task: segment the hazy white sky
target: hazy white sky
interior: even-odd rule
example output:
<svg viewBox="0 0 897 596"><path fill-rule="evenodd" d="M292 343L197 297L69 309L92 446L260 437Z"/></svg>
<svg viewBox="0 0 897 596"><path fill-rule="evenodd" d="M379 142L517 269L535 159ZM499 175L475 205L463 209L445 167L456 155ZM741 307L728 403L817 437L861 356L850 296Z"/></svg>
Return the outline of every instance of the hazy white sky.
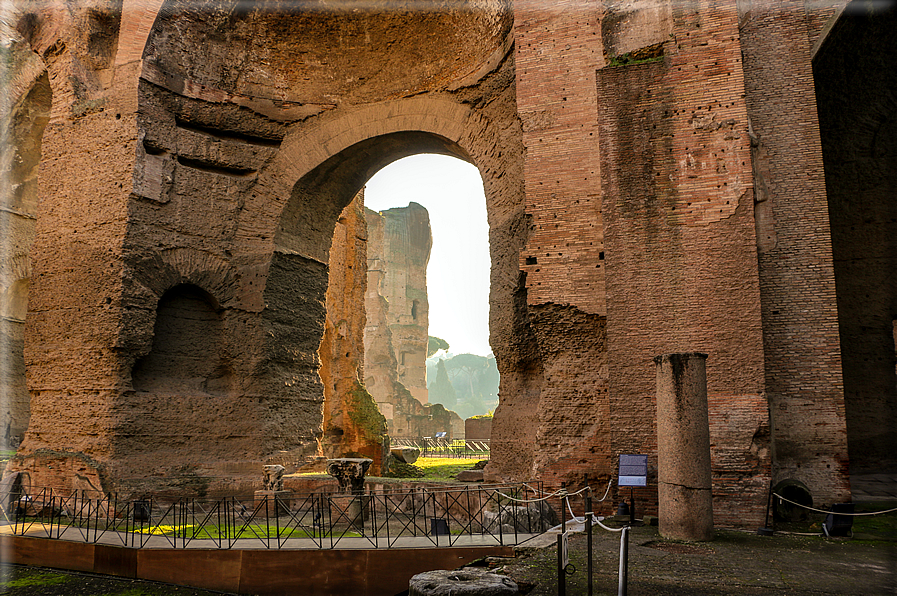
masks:
<svg viewBox="0 0 897 596"><path fill-rule="evenodd" d="M475 166L455 158L440 155L422 154L401 159L380 170L366 185L365 206L377 211L406 206L412 201L423 205L429 212L433 243L427 274L429 306L429 334L446 340L450 345L450 352L457 354L467 352L484 356L491 354L488 338L489 286L490 258L484 192L479 172Z"/></svg>

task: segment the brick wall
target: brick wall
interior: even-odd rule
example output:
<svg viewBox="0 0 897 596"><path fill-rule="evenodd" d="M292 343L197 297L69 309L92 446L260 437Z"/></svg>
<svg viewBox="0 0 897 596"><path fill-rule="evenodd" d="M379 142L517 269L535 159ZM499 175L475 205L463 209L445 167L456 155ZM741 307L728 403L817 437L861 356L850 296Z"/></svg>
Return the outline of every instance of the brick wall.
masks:
<svg viewBox="0 0 897 596"><path fill-rule="evenodd" d="M465 431L464 435L467 440L490 440L491 436L492 417L486 418L469 418L464 421L464 425Z"/></svg>
<svg viewBox="0 0 897 596"><path fill-rule="evenodd" d="M763 168L757 169L757 185L767 190L774 242L761 247L759 254L767 397L770 405L775 460L773 482L794 477L808 485L817 503L838 502L849 497L844 402L829 218L815 99L807 19L802 2L756 2L740 17L747 105L757 151L763 155Z"/></svg>
<svg viewBox="0 0 897 596"><path fill-rule="evenodd" d="M769 460L767 416L765 412L762 339L748 129L735 7L700 1L687 11L685 5L674 6L670 32L660 61L603 67L597 79L607 280L607 320L611 449L614 462L620 453L649 453L650 484L656 483L655 370L652 358L662 353L696 351L708 353L707 367L715 520L718 525L750 526L761 522L765 509ZM646 500L657 499L654 491L642 491Z"/></svg>
<svg viewBox="0 0 897 596"><path fill-rule="evenodd" d="M602 64L598 8L575 0L564 0L548 3L538 0L515 2L515 44L517 67L517 100L524 133L526 210L531 216L532 231L526 248L521 255L521 269L527 273L527 292L529 305L553 302L574 305L586 312L604 314L604 269L601 261L602 237L600 202L596 182L598 174L595 69Z"/></svg>

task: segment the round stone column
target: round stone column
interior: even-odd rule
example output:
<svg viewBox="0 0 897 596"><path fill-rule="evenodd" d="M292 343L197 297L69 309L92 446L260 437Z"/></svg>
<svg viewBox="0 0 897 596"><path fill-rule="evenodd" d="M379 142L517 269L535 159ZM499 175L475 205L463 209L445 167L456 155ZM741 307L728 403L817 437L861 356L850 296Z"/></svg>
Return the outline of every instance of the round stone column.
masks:
<svg viewBox="0 0 897 596"><path fill-rule="evenodd" d="M658 355L654 360L656 364L657 393L656 397L658 465L659 531L664 538L700 541L712 540L714 536L711 485L710 446L705 364L707 355L699 353L683 353Z"/></svg>

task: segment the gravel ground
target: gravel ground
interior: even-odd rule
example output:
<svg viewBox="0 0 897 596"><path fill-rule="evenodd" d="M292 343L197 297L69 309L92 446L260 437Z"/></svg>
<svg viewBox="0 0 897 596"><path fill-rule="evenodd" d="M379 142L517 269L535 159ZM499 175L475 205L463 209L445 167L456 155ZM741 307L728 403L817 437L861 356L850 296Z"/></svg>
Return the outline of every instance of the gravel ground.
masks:
<svg viewBox="0 0 897 596"><path fill-rule="evenodd" d="M682 543L660 539L656 527L635 527L630 532L628 596L653 595L744 595L759 596L787 594L798 595L862 595L897 594L897 542L877 539L826 539L817 535L807 536L779 533L769 538L748 532L718 531L715 541L704 543ZM554 595L558 593L557 574L557 548L523 549L514 560L489 559L490 566L512 577L532 596ZM597 529L593 531L593 594L598 595L617 595L620 535ZM566 578L566 594L571 595L587 594L586 560L586 535L574 534L569 542L570 560L576 571Z"/></svg>

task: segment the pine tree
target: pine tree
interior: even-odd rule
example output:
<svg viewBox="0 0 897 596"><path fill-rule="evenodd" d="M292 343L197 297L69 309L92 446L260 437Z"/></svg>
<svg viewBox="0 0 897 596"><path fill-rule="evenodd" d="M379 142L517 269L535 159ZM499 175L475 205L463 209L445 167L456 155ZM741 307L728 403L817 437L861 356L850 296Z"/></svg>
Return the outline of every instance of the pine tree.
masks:
<svg viewBox="0 0 897 596"><path fill-rule="evenodd" d="M448 409L452 409L456 406L457 399L455 391L449 379L445 365L443 360L439 360L437 364L437 369L436 378L433 384L429 386L428 401L431 403L439 403Z"/></svg>

